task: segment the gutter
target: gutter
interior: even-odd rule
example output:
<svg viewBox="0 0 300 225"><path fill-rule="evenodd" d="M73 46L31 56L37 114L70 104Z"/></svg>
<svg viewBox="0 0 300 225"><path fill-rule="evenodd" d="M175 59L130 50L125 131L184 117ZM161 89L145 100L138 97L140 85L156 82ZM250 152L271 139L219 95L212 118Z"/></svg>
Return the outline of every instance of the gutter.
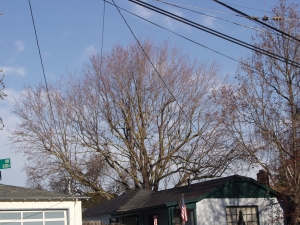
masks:
<svg viewBox="0 0 300 225"><path fill-rule="evenodd" d="M80 200L85 199L90 199L90 197L82 196L70 196L66 197L26 197L22 198L18 197L17 198L11 197L2 197L0 198L0 202L7 201L38 201L45 200L52 201L57 200L62 201L71 200L75 200L73 201L80 199Z"/></svg>

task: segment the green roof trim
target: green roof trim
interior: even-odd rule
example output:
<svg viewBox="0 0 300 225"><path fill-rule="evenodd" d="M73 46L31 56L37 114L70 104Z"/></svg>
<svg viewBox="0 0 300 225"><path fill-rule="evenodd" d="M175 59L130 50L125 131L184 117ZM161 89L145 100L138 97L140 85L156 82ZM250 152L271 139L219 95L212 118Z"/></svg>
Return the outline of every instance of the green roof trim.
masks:
<svg viewBox="0 0 300 225"><path fill-rule="evenodd" d="M236 181L232 183L231 183L217 191L206 197L207 198L273 198L277 196L272 192L253 183L251 183L243 181Z"/></svg>
<svg viewBox="0 0 300 225"><path fill-rule="evenodd" d="M186 200L185 198L185 205L198 202L206 198L269 198L278 197L279 193L269 187L262 184L251 178L245 177L237 177L233 179L216 188L211 191L206 193L200 197L192 199ZM178 204L178 201L174 202L170 202L166 203L167 207L173 206Z"/></svg>

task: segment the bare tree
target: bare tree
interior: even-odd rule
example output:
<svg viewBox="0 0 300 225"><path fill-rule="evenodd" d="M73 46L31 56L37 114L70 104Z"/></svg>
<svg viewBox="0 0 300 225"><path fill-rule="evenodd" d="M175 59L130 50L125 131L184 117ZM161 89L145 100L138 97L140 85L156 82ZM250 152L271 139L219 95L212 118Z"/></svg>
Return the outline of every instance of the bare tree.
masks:
<svg viewBox="0 0 300 225"><path fill-rule="evenodd" d="M295 202L295 215L293 224L300 224L300 166L299 162L300 152L300 132L299 115L300 100L299 67L291 64L288 60L300 63L300 42L281 33L275 32L265 28L264 32L259 32L253 40L254 44L271 52L284 57L286 60L282 62L256 52L244 59L241 64L237 75L238 83L224 88L219 100L224 103L224 122L228 129L230 137L235 141L237 147L244 155L246 161L259 165L268 172L272 182L276 189L288 195ZM286 33L300 40L300 20L298 6L294 4L287 5L284 0L280 0L280 4L273 8L273 13L282 20L270 21L269 24Z"/></svg>
<svg viewBox="0 0 300 225"><path fill-rule="evenodd" d="M72 75L52 87L50 93L54 117L46 97L45 89L41 86L34 88L27 87L25 92L16 105L13 112L20 117L21 122L12 134L12 141L22 145L18 149L27 155L32 166L28 171L39 176L43 176L43 180L53 172L65 171L74 179L107 198L113 197L108 193L117 193L134 188L140 188L157 190L167 183L167 187L178 186L190 181L215 177L222 175L236 157L233 149L228 150L229 143L223 135L225 129L218 115L219 108L213 100L213 93L217 91L221 81L218 76L219 64L193 61L179 49L166 42L156 46L151 40L141 42L143 48L138 44L130 44L127 48L117 45L107 54L102 57L98 55L92 55L90 63L86 64L80 77ZM94 164L88 168L87 166L92 158ZM40 169L47 167L45 174Z"/></svg>
<svg viewBox="0 0 300 225"><path fill-rule="evenodd" d="M17 149L25 154L28 158L28 163L25 167L27 174L28 182L28 186L43 189L49 189L66 192L70 191L75 194L80 194L90 192L96 192L107 199L111 198L115 196L102 188L105 187L104 175L108 170L100 154L96 154L81 146L78 135L75 133L76 129L70 120L69 115L71 107L66 95L67 94L63 94L63 89L62 82L55 91L49 84L50 93L47 93L46 88L42 85L35 88L27 87L18 102L15 104L14 113L20 117L22 121L12 133L12 139L15 144ZM47 94L51 95L51 106L48 101Z"/></svg>

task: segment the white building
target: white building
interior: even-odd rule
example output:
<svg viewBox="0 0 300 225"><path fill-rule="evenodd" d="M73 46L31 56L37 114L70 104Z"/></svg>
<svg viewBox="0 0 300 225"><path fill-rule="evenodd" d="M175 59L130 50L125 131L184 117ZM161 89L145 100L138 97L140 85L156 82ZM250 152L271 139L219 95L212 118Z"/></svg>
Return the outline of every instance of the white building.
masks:
<svg viewBox="0 0 300 225"><path fill-rule="evenodd" d="M161 191L156 191L137 189L88 209L83 214L83 220L101 220L105 223L113 222L117 222L129 225L174 225L181 224L181 213L179 207L179 203L183 194L186 206L188 220L184 225L235 225L239 224L254 225L286 225L284 211L284 207L281 196L276 191L265 185L251 178L235 175L216 179Z"/></svg>
<svg viewBox="0 0 300 225"><path fill-rule="evenodd" d="M4 224L7 225L82 225L82 212L80 199L85 199L88 197L67 195L60 193L39 190L0 184L0 225Z"/></svg>

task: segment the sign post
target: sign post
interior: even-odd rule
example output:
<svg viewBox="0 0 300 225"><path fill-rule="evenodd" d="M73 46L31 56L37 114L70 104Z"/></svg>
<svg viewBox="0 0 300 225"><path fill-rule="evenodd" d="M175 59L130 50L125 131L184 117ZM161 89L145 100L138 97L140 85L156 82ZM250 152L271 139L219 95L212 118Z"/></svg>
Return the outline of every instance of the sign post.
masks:
<svg viewBox="0 0 300 225"><path fill-rule="evenodd" d="M7 159L0 159L0 180L2 180L1 169L6 169L11 168L11 163L10 158L5 158Z"/></svg>
<svg viewBox="0 0 300 225"><path fill-rule="evenodd" d="M10 158L6 158L8 159L0 159L0 169L6 169L11 168L11 165Z"/></svg>

